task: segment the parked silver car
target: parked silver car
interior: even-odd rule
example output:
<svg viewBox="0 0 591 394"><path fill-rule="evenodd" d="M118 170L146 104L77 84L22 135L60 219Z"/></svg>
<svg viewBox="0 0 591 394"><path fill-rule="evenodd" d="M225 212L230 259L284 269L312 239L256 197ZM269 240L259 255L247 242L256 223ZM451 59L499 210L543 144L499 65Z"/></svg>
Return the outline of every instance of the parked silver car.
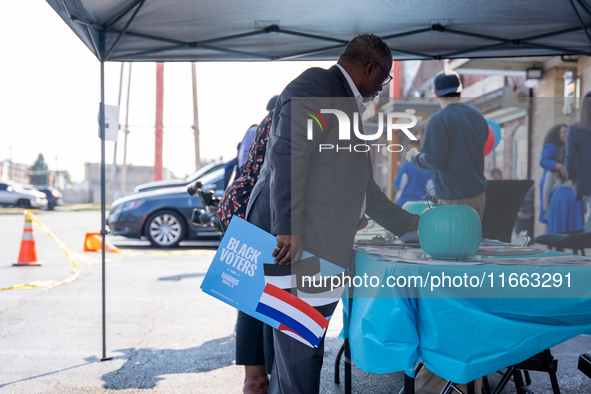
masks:
<svg viewBox="0 0 591 394"><path fill-rule="evenodd" d="M32 190L27 190L21 184L11 181L0 181L0 205L8 206L12 206L24 208L45 208L48 204L48 202L45 194L36 189Z"/></svg>

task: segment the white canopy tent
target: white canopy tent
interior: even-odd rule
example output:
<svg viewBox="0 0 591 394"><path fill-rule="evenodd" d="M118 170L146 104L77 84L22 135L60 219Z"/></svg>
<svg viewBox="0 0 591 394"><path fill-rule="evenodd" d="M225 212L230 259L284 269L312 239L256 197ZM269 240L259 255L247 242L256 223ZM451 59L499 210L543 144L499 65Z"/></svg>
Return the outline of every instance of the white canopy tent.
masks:
<svg viewBox="0 0 591 394"><path fill-rule="evenodd" d="M587 0L371 0L364 1L264 0L251 1L239 0L212 1L190 0L46 0L101 62L101 109L104 114L104 62L230 61L332 60L337 59L350 39L360 33L369 32L382 36L390 46L394 60L530 56L591 55L591 3ZM103 243L103 360L109 359L106 355L105 324L105 162L104 125L101 121L102 138L101 175L101 212Z"/></svg>

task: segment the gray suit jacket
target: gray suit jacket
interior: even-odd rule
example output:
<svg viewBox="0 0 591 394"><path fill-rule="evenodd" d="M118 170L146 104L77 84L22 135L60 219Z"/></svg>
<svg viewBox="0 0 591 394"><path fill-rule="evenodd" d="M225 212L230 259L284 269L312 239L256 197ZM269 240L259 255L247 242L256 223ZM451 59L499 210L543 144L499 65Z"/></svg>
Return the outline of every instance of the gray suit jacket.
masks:
<svg viewBox="0 0 591 394"><path fill-rule="evenodd" d="M352 131L350 140L339 140L337 116L326 114L327 130L315 130L312 139L307 139L305 108L337 108L347 113L353 127L354 112L359 112L352 92L344 76L338 67L334 66L328 70L317 68L308 69L286 87L277 101L264 164L248 205L246 217L248 221L273 234L304 234L304 250L343 267L349 266L354 238L359 223L362 206L366 200L366 213L378 223L397 235L402 235L411 224L413 216L388 199L373 180L370 154L340 149L318 151L320 144L346 146L373 142L359 140Z"/></svg>

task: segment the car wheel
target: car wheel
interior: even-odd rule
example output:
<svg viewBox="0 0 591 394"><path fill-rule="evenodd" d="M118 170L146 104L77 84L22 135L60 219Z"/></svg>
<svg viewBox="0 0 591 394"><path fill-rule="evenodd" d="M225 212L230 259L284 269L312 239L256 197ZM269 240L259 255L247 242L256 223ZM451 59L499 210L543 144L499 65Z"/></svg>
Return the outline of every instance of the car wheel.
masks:
<svg viewBox="0 0 591 394"><path fill-rule="evenodd" d="M184 220L177 212L170 210L164 210L153 213L146 222L145 234L147 238L153 246L168 248L177 246L185 237L186 227Z"/></svg>
<svg viewBox="0 0 591 394"><path fill-rule="evenodd" d="M17 205L17 207L22 208L31 208L31 205L30 200L20 199L22 200L18 200Z"/></svg>

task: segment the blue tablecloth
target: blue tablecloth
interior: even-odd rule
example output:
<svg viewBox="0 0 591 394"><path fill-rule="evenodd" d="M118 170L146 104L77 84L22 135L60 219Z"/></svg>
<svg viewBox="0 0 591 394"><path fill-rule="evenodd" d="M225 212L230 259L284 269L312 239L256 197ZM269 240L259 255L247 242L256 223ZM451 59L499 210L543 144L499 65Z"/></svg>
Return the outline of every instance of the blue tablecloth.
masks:
<svg viewBox="0 0 591 394"><path fill-rule="evenodd" d="M504 289L499 289L498 298L454 298L454 290L450 289L447 297L423 298L432 296L427 289L418 289L411 295L408 288L375 288L371 297L357 298L361 293L355 288L353 300L344 299L344 327L341 335L349 338L352 358L358 368L377 374L404 371L412 377L414 365L421 359L432 372L448 380L458 383L466 383L505 367L518 363L542 351L582 333L591 333L591 285L583 298L505 298ZM390 275L424 274L435 266L404 263L365 251L356 250L353 269L356 275L376 276L383 279ZM445 267L446 269L478 275L485 272L502 273L508 266L492 264ZM552 268L579 275L591 271L588 259L580 266L574 264ZM552 252L543 257L565 255Z"/></svg>

